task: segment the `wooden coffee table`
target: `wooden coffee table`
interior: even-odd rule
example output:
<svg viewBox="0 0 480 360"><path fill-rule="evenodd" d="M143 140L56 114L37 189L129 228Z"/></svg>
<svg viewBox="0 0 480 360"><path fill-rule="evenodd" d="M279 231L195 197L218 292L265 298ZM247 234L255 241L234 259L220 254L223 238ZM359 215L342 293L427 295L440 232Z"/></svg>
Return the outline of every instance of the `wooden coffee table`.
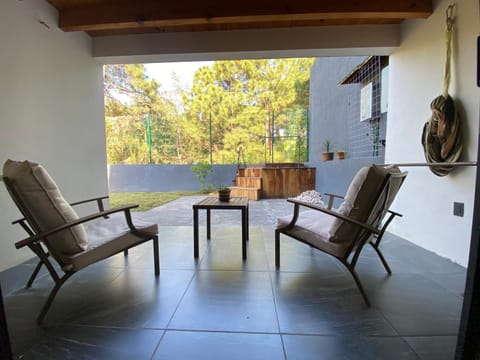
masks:
<svg viewBox="0 0 480 360"><path fill-rule="evenodd" d="M249 228L248 209L248 198L231 197L229 202L219 201L217 197L210 196L196 203L192 206L193 210L194 245L194 257L199 258L199 226L198 213L200 209L206 210L207 240L210 240L211 236L211 221L210 210L241 210L242 224L242 258L246 260L246 243L248 239Z"/></svg>

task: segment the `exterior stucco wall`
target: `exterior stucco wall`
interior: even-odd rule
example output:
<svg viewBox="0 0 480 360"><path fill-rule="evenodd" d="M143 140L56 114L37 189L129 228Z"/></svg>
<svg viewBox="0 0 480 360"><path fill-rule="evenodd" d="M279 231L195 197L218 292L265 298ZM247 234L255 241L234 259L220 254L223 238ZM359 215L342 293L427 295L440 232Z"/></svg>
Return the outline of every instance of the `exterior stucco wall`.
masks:
<svg viewBox="0 0 480 360"><path fill-rule="evenodd" d="M107 186L102 84L102 66L91 57L91 39L83 33L67 34L57 28L57 12L44 0L22 1L5 0L0 3L0 166L9 158L17 160L29 159L43 164L57 183L68 201L74 201L108 193ZM16 250L13 243L26 237L26 233L10 224L21 216L10 199L2 183L0 183L0 231L1 235L0 250L0 271L20 263L33 255L29 249ZM42 25L40 21L45 22L49 27Z"/></svg>
<svg viewBox="0 0 480 360"><path fill-rule="evenodd" d="M389 107L387 127L386 163L394 163L425 162L421 140L422 127L430 115L430 102L442 92L445 55L445 11L450 1L434 1L434 14L425 21L406 21L402 26L401 46L390 55L390 74ZM393 207L405 216L392 224L391 231L423 247L466 266L468 259L474 198L475 169L471 167L456 170L446 177L437 177L427 168L410 167L406 183ZM454 31L454 46L450 94L456 99L462 120L462 130L464 138L464 150L461 160L468 161L476 161L479 124L479 90L476 86L476 40L480 24L478 2L467 0L456 1L456 17ZM464 217L453 216L453 205L454 201L465 203Z"/></svg>

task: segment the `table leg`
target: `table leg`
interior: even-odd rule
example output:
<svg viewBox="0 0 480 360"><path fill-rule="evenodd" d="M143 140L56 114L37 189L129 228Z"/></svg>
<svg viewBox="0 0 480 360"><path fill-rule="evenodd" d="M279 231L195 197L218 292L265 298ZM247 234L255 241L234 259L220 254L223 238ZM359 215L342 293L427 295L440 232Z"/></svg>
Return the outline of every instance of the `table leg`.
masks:
<svg viewBox="0 0 480 360"><path fill-rule="evenodd" d="M194 239L194 258L198 258L199 256L199 242L198 215L198 209L194 208L193 211L193 219Z"/></svg>
<svg viewBox="0 0 480 360"><path fill-rule="evenodd" d="M249 209L247 204L246 211L246 230L247 242L249 239Z"/></svg>
<svg viewBox="0 0 480 360"><path fill-rule="evenodd" d="M248 225L247 221L248 219L248 215L246 209L247 208L242 208L241 213L242 211L242 259L247 259L246 244L248 236Z"/></svg>
<svg viewBox="0 0 480 360"><path fill-rule="evenodd" d="M207 209L206 212L206 220L207 230L206 228L207 234L206 236L208 241L209 240L211 239L211 224L210 209Z"/></svg>

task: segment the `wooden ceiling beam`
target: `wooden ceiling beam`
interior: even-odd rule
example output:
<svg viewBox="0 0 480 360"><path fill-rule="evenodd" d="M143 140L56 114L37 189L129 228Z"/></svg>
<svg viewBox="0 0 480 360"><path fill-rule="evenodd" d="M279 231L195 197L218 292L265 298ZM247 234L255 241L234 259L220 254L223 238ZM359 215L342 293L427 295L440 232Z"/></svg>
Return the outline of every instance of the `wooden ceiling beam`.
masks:
<svg viewBox="0 0 480 360"><path fill-rule="evenodd" d="M217 24L225 27L253 23L297 23L317 21L324 21L333 22L337 20L343 22L351 20L353 24L361 20L368 20L382 22L391 19L426 18L432 14L432 7L431 0L347 0L343 1L313 0L240 0L236 1L214 0L203 1L199 0L147 1L120 1L115 3L99 1L85 1L86 6L81 5L82 1L74 2L75 6L70 7L60 0L49 0L51 4L59 9L59 27L65 31L96 31L160 27L162 28L213 25Z"/></svg>

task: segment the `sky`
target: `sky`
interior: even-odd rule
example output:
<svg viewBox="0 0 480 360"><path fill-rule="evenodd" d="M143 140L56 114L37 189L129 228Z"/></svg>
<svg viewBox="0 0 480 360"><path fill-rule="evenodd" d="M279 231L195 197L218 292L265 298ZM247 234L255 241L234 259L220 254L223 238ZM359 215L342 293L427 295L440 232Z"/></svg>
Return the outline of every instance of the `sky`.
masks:
<svg viewBox="0 0 480 360"><path fill-rule="evenodd" d="M148 76L158 81L163 89L167 91L173 91L175 88L175 82L173 76L175 73L179 81L182 89L190 89L192 85L195 71L202 66L208 66L213 63L210 61L204 61L200 62L182 62L160 63L145 64Z"/></svg>

